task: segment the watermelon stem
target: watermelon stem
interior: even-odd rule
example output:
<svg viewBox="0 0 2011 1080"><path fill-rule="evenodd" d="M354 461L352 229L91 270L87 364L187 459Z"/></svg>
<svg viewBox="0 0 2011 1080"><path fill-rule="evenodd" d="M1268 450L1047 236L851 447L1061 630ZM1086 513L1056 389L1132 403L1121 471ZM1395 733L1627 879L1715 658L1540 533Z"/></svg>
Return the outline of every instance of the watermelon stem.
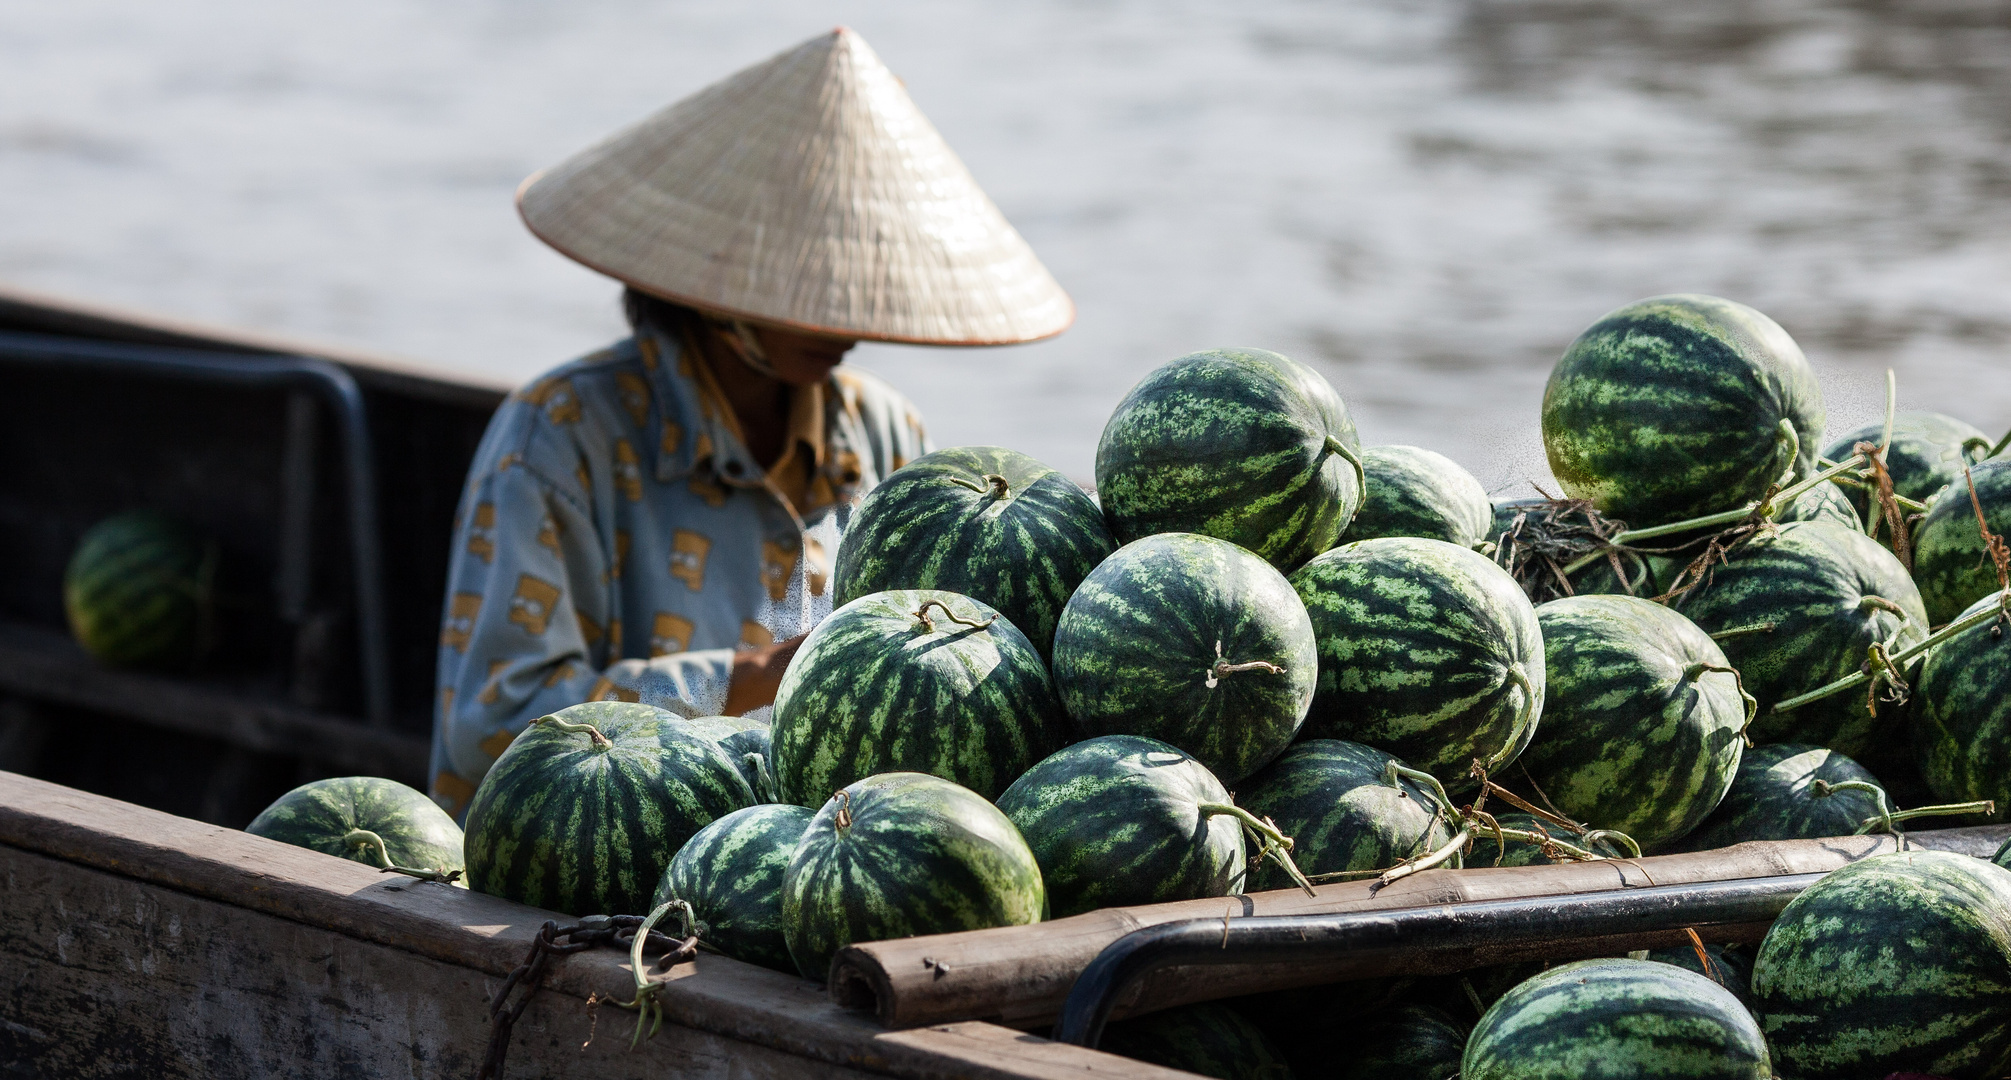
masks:
<svg viewBox="0 0 2011 1080"><path fill-rule="evenodd" d="M1886 816L1886 827L1880 831L1891 831L1889 824L1914 818L1930 816L1975 814L1995 814L1995 804L1993 800L1978 800L1970 802L1951 804L1944 804L1894 811ZM1867 822L1857 830L1859 835L1871 830L1878 822L1876 818Z"/></svg>
<svg viewBox="0 0 2011 1080"><path fill-rule="evenodd" d="M1732 638L1746 635L1762 633L1771 633L1777 628L1777 624L1773 622L1765 622L1721 630L1708 635L1715 641L1721 641Z"/></svg>
<svg viewBox="0 0 2011 1080"><path fill-rule="evenodd" d="M841 832L850 828L853 822L853 817L850 810L850 792L842 789L834 793L833 798L839 801L839 806L834 815L834 827Z"/></svg>
<svg viewBox="0 0 2011 1080"><path fill-rule="evenodd" d="M1352 466L1356 474L1360 499L1366 501L1367 491L1365 467L1358 454L1349 448L1346 444L1336 437L1329 435L1326 439L1326 448L1344 457Z"/></svg>
<svg viewBox="0 0 2011 1080"><path fill-rule="evenodd" d="M2002 604L2011 603L2011 591L2000 592L2000 607L1982 609L1950 623L1913 645L1884 657L1893 669L1902 669L1905 664L1959 633L2002 617ZM1770 711L1774 713L1786 712L1864 684L1874 678L1870 670L1860 671L1793 698L1786 699L1774 705ZM1874 642L1874 648L1883 648Z"/></svg>
<svg viewBox="0 0 2011 1080"><path fill-rule="evenodd" d="M1309 896L1317 896L1310 883L1289 855L1294 843L1292 838L1284 835L1269 818L1260 819L1232 803L1200 803L1197 808L1204 817L1220 815L1228 816L1239 822L1245 832L1260 845L1259 853L1252 859L1253 864L1266 857L1272 858L1294 882L1304 889Z"/></svg>
<svg viewBox="0 0 2011 1080"><path fill-rule="evenodd" d="M1442 847L1426 854L1408 859L1386 870L1377 879L1371 891L1379 889L1412 874L1435 867L1460 855L1473 836L1472 826L1468 825L1460 830ZM1503 833L1519 831L1503 829Z"/></svg>
<svg viewBox="0 0 2011 1080"><path fill-rule="evenodd" d="M1252 661L1240 663L1233 663L1224 658L1222 642L1218 639L1215 643L1216 663L1206 671L1205 685L1212 689L1227 675L1244 672L1261 670L1273 674L1286 674L1286 669L1278 665L1264 661Z"/></svg>
<svg viewBox="0 0 2011 1080"><path fill-rule="evenodd" d="M665 960L688 956L689 951L697 946L692 907L684 900L670 900L654 908L637 929L630 944L631 973L635 988L633 999L627 1002L609 999L617 1007L636 1010L638 1015L630 1046L633 1051L644 1037L643 1026L646 1018L651 1021L647 1037L653 1038L660 1029L664 1019L659 993L661 986L671 978L667 971L659 971ZM645 965L642 954L656 923L674 909L681 912L686 948L668 952L654 965Z"/></svg>
<svg viewBox="0 0 2011 1080"><path fill-rule="evenodd" d="M1530 725L1536 722L1540 701L1540 697L1528 675L1517 665L1510 664L1506 668L1507 675L1522 688L1525 706L1520 710L1504 744L1492 760L1481 767L1490 772L1507 764L1520 749L1520 741Z"/></svg>
<svg viewBox="0 0 2011 1080"><path fill-rule="evenodd" d="M1690 665L1685 671L1680 681L1686 682L1700 678L1704 673L1716 673L1729 674L1735 679L1735 687L1745 706L1746 716L1739 733L1748 748L1754 744L1746 731L1756 718L1758 711L1757 699L1744 689L1742 676L1734 667L1699 662Z"/></svg>
<svg viewBox="0 0 2011 1080"><path fill-rule="evenodd" d="M2011 447L2011 431L2007 431L2005 435L1989 448L1986 459L1995 457Z"/></svg>
<svg viewBox="0 0 2011 1080"><path fill-rule="evenodd" d="M743 755L742 760L749 765L756 780L756 798L764 803L772 803L777 801L768 780L768 773L764 755L751 752Z"/></svg>
<svg viewBox="0 0 2011 1080"><path fill-rule="evenodd" d="M1749 503L1740 508L1667 524L1621 532L1611 539L1616 546L1627 546L1645 540L1722 525L1740 524L1758 513L1768 517L1820 483L1830 481L1866 463L1862 454L1855 453L1840 463L1835 463L1806 479L1783 488L1765 500ZM1565 568L1568 574L1588 564L1594 556L1588 556ZM1783 420L1783 424L1792 427L1791 422Z"/></svg>
<svg viewBox="0 0 2011 1080"><path fill-rule="evenodd" d="M443 872L437 870L408 868L394 864L388 855L388 848L380 835L373 831L359 828L351 830L342 837L342 844L346 847L367 849L376 856L380 872L397 873L423 880L452 885L463 873L459 870Z"/></svg>
<svg viewBox="0 0 2011 1080"><path fill-rule="evenodd" d="M980 493L993 492L996 498L1006 498L1010 492L1009 482L1000 474L984 474L981 478L985 483L979 484L958 476L948 476L950 481Z"/></svg>
<svg viewBox="0 0 2011 1080"><path fill-rule="evenodd" d="M974 629L987 629L997 620L997 615L982 622L966 619L958 615L942 602L937 600L929 600L920 605L913 614L926 631L933 632L936 628L927 613L930 607L939 608L946 619L953 623Z"/></svg>
<svg viewBox="0 0 2011 1080"><path fill-rule="evenodd" d="M1869 609L1876 609L1885 611L1898 617L1903 621L1907 621L1909 617L1902 607L1889 599L1876 595L1866 595L1861 598L1858 607L1860 613Z"/></svg>
<svg viewBox="0 0 2011 1080"><path fill-rule="evenodd" d="M532 720L534 724L548 725L556 730L566 733L585 733L589 735L592 746L596 749L605 750L612 747L611 741L592 724L582 723L575 723L561 719L555 715L548 715Z"/></svg>

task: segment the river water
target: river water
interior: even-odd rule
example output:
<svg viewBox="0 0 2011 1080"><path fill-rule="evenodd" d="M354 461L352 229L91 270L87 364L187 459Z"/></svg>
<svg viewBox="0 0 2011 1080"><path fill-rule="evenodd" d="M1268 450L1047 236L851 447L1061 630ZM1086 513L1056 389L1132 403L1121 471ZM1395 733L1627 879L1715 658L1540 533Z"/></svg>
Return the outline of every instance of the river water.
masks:
<svg viewBox="0 0 2011 1080"><path fill-rule="evenodd" d="M1146 370L1184 352L1227 343L1272 348L1320 366L1348 401L1368 443L1417 442L1448 453L1506 495L1545 479L1536 412L1548 367L1575 334L1610 308L1663 291L1711 291L1767 310L1801 342L1824 378L1833 433L1879 412L1884 369L1897 369L1902 407L1941 409L1998 434L2011 420L2011 6L1983 1L1507 0L1082 0L696 3L683 0L350 0L337 4L0 1L0 281L388 352L491 381L517 382L619 334L615 286L544 249L518 226L510 198L519 179L650 110L842 21L863 32L1080 304L1077 327L1050 343L968 353L866 345L855 361L890 377L919 403L940 443L1003 442L1086 479L1107 412Z"/></svg>

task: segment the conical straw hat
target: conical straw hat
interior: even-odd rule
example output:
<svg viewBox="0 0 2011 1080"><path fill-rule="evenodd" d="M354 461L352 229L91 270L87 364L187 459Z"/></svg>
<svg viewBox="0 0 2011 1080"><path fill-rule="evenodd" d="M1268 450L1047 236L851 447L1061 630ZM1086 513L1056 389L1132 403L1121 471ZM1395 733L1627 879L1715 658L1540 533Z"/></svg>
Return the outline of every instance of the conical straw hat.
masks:
<svg viewBox="0 0 2011 1080"><path fill-rule="evenodd" d="M525 182L517 200L531 231L563 254L645 292L716 313L860 339L947 345L1005 344L1050 337L1071 325L1074 305L862 37L843 26L704 89Z"/></svg>

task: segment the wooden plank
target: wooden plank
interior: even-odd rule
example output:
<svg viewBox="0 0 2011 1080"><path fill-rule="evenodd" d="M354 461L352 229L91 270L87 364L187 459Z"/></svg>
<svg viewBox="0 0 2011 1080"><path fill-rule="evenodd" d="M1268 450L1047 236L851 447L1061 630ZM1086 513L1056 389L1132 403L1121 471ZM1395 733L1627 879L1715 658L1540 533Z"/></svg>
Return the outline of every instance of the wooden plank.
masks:
<svg viewBox="0 0 2011 1080"><path fill-rule="evenodd" d="M88 1078L133 1076L230 1080L303 1075L471 1077L486 1051L487 1001L501 980L459 966L12 848L0 847L0 875L13 901L0 907L0 994L5 994L0 1059L30 1075ZM672 1024L632 1054L627 1046L632 1015L607 1007L595 1020L578 997L548 993L535 1000L515 1028L506 1077L672 1077L699 1080L863 1077L871 1074Z"/></svg>
<svg viewBox="0 0 2011 1080"><path fill-rule="evenodd" d="M544 919L565 917L447 886L389 878L355 863L8 773L0 775L0 854L16 848L15 860L40 856L72 868L94 870L231 910L248 921L259 915L307 931L326 933L460 970L486 988L520 962ZM1163 1080L1186 1075L976 1022L947 1023L901 1032L886 1032L866 1014L838 1007L814 983L708 954L680 969L664 991L665 1012L672 1025L832 1066L903 1077L1005 1080L1094 1076ZM570 998L576 1011L592 993L628 995L627 959L610 949L571 956L552 966L547 993ZM289 953L276 947L264 953L268 979L287 967ZM583 1016L561 1036L577 1045L587 1032ZM107 933L110 941L125 936L128 947L147 938L135 932ZM9 882L9 897L36 895ZM610 1010L602 1025L618 1020Z"/></svg>
<svg viewBox="0 0 2011 1080"><path fill-rule="evenodd" d="M1295 889L1240 897L1110 909L1033 925L860 944L842 951L833 967L833 1000L873 1012L890 1029L965 1018L1026 1027L1051 1025L1078 974L1106 946L1140 927L1178 920L1379 910L1827 871L1876 854L1898 850L1899 838L1889 835L1756 843L1699 853L1533 867L1427 871L1378 889L1369 881L1322 885L1314 898ZM1354 961L1324 966L1222 966L1164 969L1141 980L1115 1012L1119 1017L1186 1003L1392 973ZM1987 858L2011 831L2011 824L1906 834L1915 847L1958 851ZM1634 940L1585 940L1548 945L1542 955L1552 958L1604 955L1647 946ZM1441 958L1445 966L1405 968L1427 974L1525 958L1521 952L1480 952ZM1756 940L1765 927L1722 927L1710 936L1720 940ZM1659 944L1676 944L1679 934Z"/></svg>
<svg viewBox="0 0 2011 1080"><path fill-rule="evenodd" d="M364 720L315 712L239 689L198 681L109 668L95 661L64 634L16 622L0 620L0 689L23 697L127 717L165 729L213 738L251 751L300 755L360 774L384 776L423 787L429 751L429 741L412 735L369 728Z"/></svg>

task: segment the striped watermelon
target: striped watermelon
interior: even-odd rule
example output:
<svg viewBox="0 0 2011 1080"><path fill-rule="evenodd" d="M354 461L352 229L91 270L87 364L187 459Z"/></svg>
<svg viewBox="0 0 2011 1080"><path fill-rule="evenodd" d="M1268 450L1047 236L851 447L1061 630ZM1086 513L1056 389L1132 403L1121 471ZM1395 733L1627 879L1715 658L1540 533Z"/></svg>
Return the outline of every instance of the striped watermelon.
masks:
<svg viewBox="0 0 2011 1080"><path fill-rule="evenodd" d="M379 867L389 865L446 872L464 869L463 834L452 818L425 794L396 781L373 777L344 777L318 780L297 787L273 802L245 828L249 833Z"/></svg>
<svg viewBox="0 0 2011 1080"><path fill-rule="evenodd" d="M1813 473L1816 443L1824 427L1823 396L1799 347L1773 320L1748 306L1710 296L1685 294L1656 297L1630 304L1603 317L1574 341L1549 377L1542 408L1542 433L1551 469L1570 497L1590 500L1601 513L1638 529L1737 508L1759 497L1789 469L1800 479ZM1797 442L1784 435L1782 421L1792 424Z"/></svg>
<svg viewBox="0 0 2011 1080"><path fill-rule="evenodd" d="M1385 750L1453 787L1472 787L1468 769L1478 759L1491 773L1513 762L1537 731L1545 685L1542 637L1533 605L1512 578L1487 558L1467 548L1434 539L1387 537L1360 541L1323 553L1290 578L1312 621L1319 657L1319 679L1304 729L1306 737L1344 739Z"/></svg>
<svg viewBox="0 0 2011 1080"><path fill-rule="evenodd" d="M1728 990L1750 1011L1756 1011L1757 1005L1751 990L1752 959L1747 946L1706 944L1702 949L1709 962L1708 969L1693 945L1686 944L1670 948L1653 950L1646 956L1649 961L1670 964L1700 974Z"/></svg>
<svg viewBox="0 0 2011 1080"><path fill-rule="evenodd" d="M900 590L867 595L842 606L809 634L786 667L775 702L770 763L780 801L815 807L840 788L877 772L916 771L938 775L994 799L1029 766L1069 742L1072 732L1039 653L1011 622L987 605L958 594L935 590Z"/></svg>
<svg viewBox="0 0 2011 1080"><path fill-rule="evenodd" d="M846 528L836 559L834 602L840 606L867 594L894 589L936 589L968 595L1001 611L1047 658L1060 612L1079 582L1116 548L1099 506L1069 479L1029 456L996 446L946 448L917 458L889 476L863 499Z"/></svg>
<svg viewBox="0 0 2011 1080"><path fill-rule="evenodd" d="M65 569L62 600L73 635L85 651L113 667L184 668L202 658L212 644L218 548L169 516L149 511L129 511L101 521L85 532Z"/></svg>
<svg viewBox="0 0 2011 1080"><path fill-rule="evenodd" d="M1821 747L1794 744L1760 745L1744 752L1732 786L1715 811L1681 844L1685 850L1702 851L1748 841L1806 839L1853 835L1864 822L1879 815L1878 797L1854 787L1825 793L1815 786L1818 779L1829 785L1847 782L1878 784L1877 778L1844 754Z"/></svg>
<svg viewBox="0 0 2011 1080"><path fill-rule="evenodd" d="M1419 1080L1444 1080L1458 1075L1468 1034L1467 1028L1440 1009L1417 1003L1402 1003L1359 1024L1350 1023L1324 1031L1328 1052L1325 1062L1339 1080L1388 1080L1395 1077L1413 1077Z"/></svg>
<svg viewBox="0 0 2011 1080"><path fill-rule="evenodd" d="M1107 1025L1098 1049L1153 1064L1222 1080L1291 1080L1293 1074L1283 1055L1257 1026L1227 1005L1209 1002L1179 1006Z"/></svg>
<svg viewBox="0 0 2011 1080"><path fill-rule="evenodd" d="M1293 859L1307 876L1386 869L1405 859L1433 850L1450 841L1453 831L1427 788L1389 771L1396 759L1382 751L1342 740L1312 739L1295 744L1245 784L1240 803L1252 814L1271 820L1282 833L1293 838ZM1267 863L1251 874L1251 890L1290 888L1292 883L1282 869Z"/></svg>
<svg viewBox="0 0 2011 1080"><path fill-rule="evenodd" d="M2011 869L2011 838L2007 838L1998 848L1990 860L1997 866Z"/></svg>
<svg viewBox="0 0 2011 1080"><path fill-rule="evenodd" d="M1804 1080L1882 1077L1895 1072L1928 1073L1957 1080L2003 1076L2011 1060L2011 873L1984 860L1948 852L1916 851L1876 856L1835 870L1790 902L1768 932L1753 963L1752 982L1767 1039L1783 1070Z"/></svg>
<svg viewBox="0 0 2011 1080"><path fill-rule="evenodd" d="M774 777L770 762L772 755L771 730L765 726L757 726L732 733L717 741L754 792L758 803L773 803L778 801Z"/></svg>
<svg viewBox="0 0 2011 1080"><path fill-rule="evenodd" d="M1930 652L1915 683L1913 743L1921 773L1936 796L1953 802L1987 798L1997 803L1996 822L2011 819L2011 627L2001 618L1956 633ZM1979 614L1997 605L1999 598L1995 593L1973 604L1964 615Z"/></svg>
<svg viewBox="0 0 2011 1080"><path fill-rule="evenodd" d="M1056 636L1052 670L1066 708L1088 735L1133 734L1159 739L1190 753L1225 783L1235 784L1278 754L1295 736L1311 702L1319 665L1313 631L1304 606L1285 577L1262 560L1231 543L1199 534L1155 535L1126 545L1091 573L1066 605Z"/></svg>
<svg viewBox="0 0 2011 1080"><path fill-rule="evenodd" d="M1477 548L1486 543L1494 509L1482 484L1463 468L1442 454L1414 446L1392 445L1366 448L1362 453L1368 492L1357 515L1341 535L1342 543L1381 537L1420 537L1440 540L1467 548Z"/></svg>
<svg viewBox="0 0 2011 1080"><path fill-rule="evenodd" d="M1522 983L1494 1003L1473 1031L1462 1062L1460 1080L1581 1080L1586 1077L1667 1078L1674 1080L1771 1080L1768 1046L1754 1017L1730 991L1701 975L1673 965L1628 959L1595 959L1560 965Z"/></svg>
<svg viewBox="0 0 2011 1080"><path fill-rule="evenodd" d="M1958 419L1934 412L1908 412L1895 415L1891 443L1886 454L1886 466L1898 495L1929 503L1949 484L1960 479L1963 467L1983 461L1992 442L1980 429ZM1862 426L1832 441L1822 452L1825 459L1841 463L1861 441L1877 446L1885 436L1883 421ZM1867 520L1872 511L1870 492L1863 488L1834 485L1845 496L1860 520ZM1880 533L1889 540L1889 532Z"/></svg>
<svg viewBox="0 0 2011 1080"><path fill-rule="evenodd" d="M1475 830L1472 846L1465 858L1465 865L1471 867L1548 865L1555 863L1577 861L1569 858L1553 859L1544 853L1542 845L1512 837L1505 837L1505 849L1498 843L1493 833L1482 827ZM1629 854L1611 840L1562 827L1553 822L1543 821L1531 814L1513 811L1493 814L1500 826L1547 834L1555 839L1606 858L1621 858Z"/></svg>
<svg viewBox="0 0 2011 1080"><path fill-rule="evenodd" d="M1986 554L1968 484L1961 476L1936 498L1914 536L1913 574L1930 618L1936 626L1954 620L1965 608L2000 589L1995 567ZM1994 458L1968 470L1990 531L2011 541L2011 455Z"/></svg>
<svg viewBox="0 0 2011 1080"><path fill-rule="evenodd" d="M640 703L590 701L535 720L502 754L479 785L467 814L466 857L471 889L571 915L640 913L647 911L656 886L675 853L704 825L753 803L753 794L721 747L684 729L677 714Z"/></svg>
<svg viewBox="0 0 2011 1080"><path fill-rule="evenodd" d="M1063 917L1101 908L1223 896L1242 889L1246 849L1242 829L1234 815L1209 809L1232 805L1228 791L1200 762L1162 741L1115 734L1088 740L1058 751L1024 773L996 802L1019 830L1039 863L1052 916Z"/></svg>
<svg viewBox="0 0 2011 1080"><path fill-rule="evenodd" d="M1741 731L1752 715L1722 652L1702 630L1680 614L1647 600L1622 596L1582 596L1553 601L1536 608L1545 644L1547 681L1544 723L1522 759L1534 784L1565 815L1625 833L1651 851L1679 840L1714 809L1730 786L1742 754Z"/></svg>
<svg viewBox="0 0 2011 1080"><path fill-rule="evenodd" d="M811 809L791 805L767 804L743 808L709 823L690 838L672 859L657 887L652 907L680 899L691 905L701 939L728 957L792 974L796 971L785 941L782 901L784 875L795 847L815 816Z"/></svg>
<svg viewBox="0 0 2011 1080"><path fill-rule="evenodd" d="M875 775L846 786L820 808L790 858L783 882L783 921L789 954L804 977L824 981L834 956L850 943L1031 923L1044 917L1044 890L1036 859L1008 818L976 793L940 778L910 771Z"/></svg>
<svg viewBox="0 0 2011 1080"><path fill-rule="evenodd" d="M1157 533L1190 532L1217 537L1245 547L1287 572L1334 544L1362 502L1359 440L1344 403L1319 373L1278 354L1256 349L1220 349L1183 356L1150 373L1123 398L1100 437L1095 472L1098 496L1117 541L1126 544Z"/></svg>
<svg viewBox="0 0 2011 1080"><path fill-rule="evenodd" d="M1927 616L1912 580L1898 558L1861 532L1818 521L1782 525L1776 534L1758 536L1739 546L1702 582L1673 601L1675 607L1709 634L1720 635L1719 645L1758 702L1759 712L1750 735L1755 739L1827 746L1853 756L1868 750L1882 723L1870 710L1864 692L1837 694L1784 713L1772 713L1773 705L1852 674L1866 662L1868 645L1882 643L1895 652L1925 638ZM1887 708L1887 727L1895 710Z"/></svg>

